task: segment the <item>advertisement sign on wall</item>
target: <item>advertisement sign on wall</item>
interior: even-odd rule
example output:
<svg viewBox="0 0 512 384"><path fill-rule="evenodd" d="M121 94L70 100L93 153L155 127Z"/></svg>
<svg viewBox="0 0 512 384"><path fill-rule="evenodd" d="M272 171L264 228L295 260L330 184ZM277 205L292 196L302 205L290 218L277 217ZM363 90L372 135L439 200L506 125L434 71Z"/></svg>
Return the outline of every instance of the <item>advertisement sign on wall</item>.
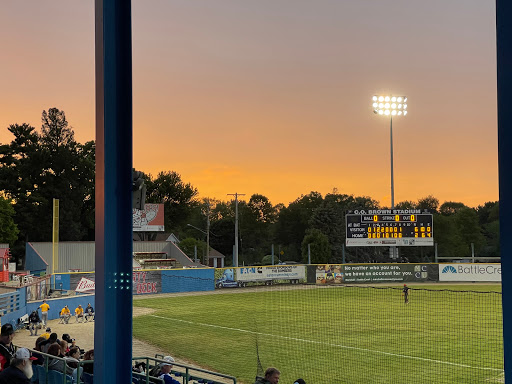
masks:
<svg viewBox="0 0 512 384"><path fill-rule="evenodd" d="M372 264L328 265L316 265L315 270L316 284L333 284L356 283L368 283L372 282L376 283L385 282L411 282L434 281L438 280L438 272L437 265L425 264L402 264L398 263L394 264Z"/></svg>
<svg viewBox="0 0 512 384"><path fill-rule="evenodd" d="M455 264L439 264L438 268L439 270L439 281L450 281L454 282L459 281L474 281L497 282L501 282L501 264L475 264L457 263Z"/></svg>
<svg viewBox="0 0 512 384"><path fill-rule="evenodd" d="M275 266L251 267L246 267L240 268L237 272L237 277L238 281L247 281L270 280L287 280L292 279L296 280L305 279L305 267L297 265L273 265Z"/></svg>
<svg viewBox="0 0 512 384"><path fill-rule="evenodd" d="M162 289L161 284L161 271L149 271L145 272L139 271L133 271L133 294L148 294L161 293ZM82 274L75 273L70 275L70 289L79 292L90 293L94 292L95 277L94 273Z"/></svg>
<svg viewBox="0 0 512 384"><path fill-rule="evenodd" d="M145 204L144 210L133 209L133 231L164 231L164 204Z"/></svg>
<svg viewBox="0 0 512 384"><path fill-rule="evenodd" d="M261 266L234 268L219 268L215 269L215 288L242 287L250 283L260 284L273 284L282 282L289 283L293 283L304 282L306 277L306 267L303 265L276 265L272 266Z"/></svg>

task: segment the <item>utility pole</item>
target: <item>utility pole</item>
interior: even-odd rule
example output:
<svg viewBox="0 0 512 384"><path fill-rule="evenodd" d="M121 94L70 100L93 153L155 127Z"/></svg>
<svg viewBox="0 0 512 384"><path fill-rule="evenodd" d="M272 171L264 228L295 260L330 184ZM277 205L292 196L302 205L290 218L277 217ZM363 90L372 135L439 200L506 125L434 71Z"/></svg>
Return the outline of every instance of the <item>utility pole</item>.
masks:
<svg viewBox="0 0 512 384"><path fill-rule="evenodd" d="M245 194L240 194L235 192L234 194L229 194L227 195L235 196L235 237L234 235L235 242L233 264L234 267L238 267L238 196L245 196Z"/></svg>

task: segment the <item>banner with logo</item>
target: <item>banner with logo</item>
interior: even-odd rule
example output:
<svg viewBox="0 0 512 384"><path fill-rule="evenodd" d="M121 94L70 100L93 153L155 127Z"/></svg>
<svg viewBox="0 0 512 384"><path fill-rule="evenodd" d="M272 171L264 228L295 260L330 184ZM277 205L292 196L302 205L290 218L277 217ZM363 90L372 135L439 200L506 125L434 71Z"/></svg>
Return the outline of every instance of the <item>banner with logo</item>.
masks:
<svg viewBox="0 0 512 384"><path fill-rule="evenodd" d="M162 291L161 276L161 271L146 271L148 272L133 271L133 294L148 294L161 293ZM94 293L95 283L95 277L94 273L74 273L70 275L70 289L83 293Z"/></svg>
<svg viewBox="0 0 512 384"><path fill-rule="evenodd" d="M145 204L144 210L132 209L133 219L133 231L145 231L149 232L154 231L164 231L164 204Z"/></svg>
<svg viewBox="0 0 512 384"><path fill-rule="evenodd" d="M314 268L314 270L308 271L308 283L313 283L313 276L315 276L315 284L335 284L358 283L403 282L413 282L438 281L438 270L437 265L429 264L413 264L391 263L389 264L358 264L320 265L308 267L309 268Z"/></svg>
<svg viewBox="0 0 512 384"><path fill-rule="evenodd" d="M274 266L252 267L243 267L238 269L237 274L237 281L248 281L271 280L286 280L291 279L298 280L305 279L305 266L301 265L272 265Z"/></svg>
<svg viewBox="0 0 512 384"><path fill-rule="evenodd" d="M439 281L463 282L466 281L501 282L501 264L483 264L477 263L473 264L465 263L456 263L452 264L439 264Z"/></svg>
<svg viewBox="0 0 512 384"><path fill-rule="evenodd" d="M86 293L93 293L95 290L95 281L82 277L77 286L75 289L75 292Z"/></svg>

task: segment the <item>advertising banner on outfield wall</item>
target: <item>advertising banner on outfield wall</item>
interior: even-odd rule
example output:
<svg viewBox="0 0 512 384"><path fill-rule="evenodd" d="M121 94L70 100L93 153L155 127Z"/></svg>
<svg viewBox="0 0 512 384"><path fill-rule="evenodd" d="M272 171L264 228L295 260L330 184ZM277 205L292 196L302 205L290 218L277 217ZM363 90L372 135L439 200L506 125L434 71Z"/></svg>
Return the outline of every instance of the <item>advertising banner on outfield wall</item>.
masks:
<svg viewBox="0 0 512 384"><path fill-rule="evenodd" d="M231 268L219 268L215 269L215 288L243 287L248 285L290 283L294 283L305 282L306 276L306 267L303 265L275 265L271 266L262 266Z"/></svg>
<svg viewBox="0 0 512 384"><path fill-rule="evenodd" d="M456 263L454 264L439 264L438 268L439 270L439 281L463 282L466 281L501 282L501 264L480 264Z"/></svg>
<svg viewBox="0 0 512 384"><path fill-rule="evenodd" d="M273 265L275 266L251 267L247 267L239 268L237 272L237 281L277 280L293 279L298 280L305 279L305 267L301 265Z"/></svg>
<svg viewBox="0 0 512 384"><path fill-rule="evenodd" d="M161 271L133 271L133 294L148 294L161 293L162 291L161 276ZM94 273L74 273L70 275L70 289L79 292L85 292L84 287L87 288L87 293L92 293L95 291L91 288L95 281L95 277Z"/></svg>
<svg viewBox="0 0 512 384"><path fill-rule="evenodd" d="M389 264L353 264L331 265L320 265L308 267L308 283L325 284L367 283L394 282L413 282L438 281L438 269L436 264L403 264L399 263L393 264ZM313 275L315 280L313 282Z"/></svg>

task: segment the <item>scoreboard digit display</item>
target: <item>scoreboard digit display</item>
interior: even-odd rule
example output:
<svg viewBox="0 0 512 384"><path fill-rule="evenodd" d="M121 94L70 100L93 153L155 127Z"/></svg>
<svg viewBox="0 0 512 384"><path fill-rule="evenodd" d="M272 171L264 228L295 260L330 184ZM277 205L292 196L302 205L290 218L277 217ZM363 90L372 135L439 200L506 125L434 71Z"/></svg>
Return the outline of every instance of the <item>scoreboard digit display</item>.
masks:
<svg viewBox="0 0 512 384"><path fill-rule="evenodd" d="M346 246L434 246L433 231L433 217L431 213L426 210L409 209L404 210L398 209L384 209L380 210L361 210L347 211L346 216Z"/></svg>

